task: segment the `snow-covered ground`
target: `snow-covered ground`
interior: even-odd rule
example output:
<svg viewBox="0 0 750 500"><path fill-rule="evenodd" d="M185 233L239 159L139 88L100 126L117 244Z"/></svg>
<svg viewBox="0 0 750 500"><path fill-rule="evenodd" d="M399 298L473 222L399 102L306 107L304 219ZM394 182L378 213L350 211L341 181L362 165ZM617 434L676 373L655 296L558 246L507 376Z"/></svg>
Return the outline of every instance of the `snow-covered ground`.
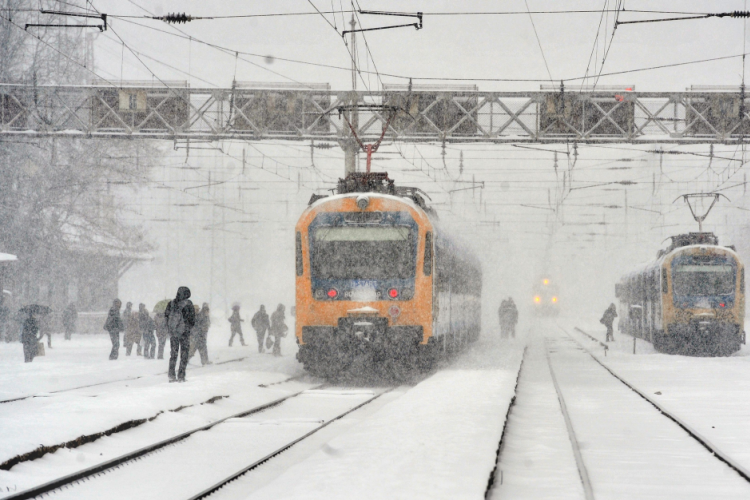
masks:
<svg viewBox="0 0 750 500"><path fill-rule="evenodd" d="M603 328L591 322L561 321L561 325L615 372L641 391L649 395L667 411L676 415L725 453L745 467L750 469L750 376L750 346L744 344L740 351L728 357L697 357L657 353L649 342L640 339L636 339L636 355L633 354L633 338L617 332L606 357L603 356L603 349L593 342L587 341L572 328L574 324L593 336L603 341L605 336Z"/></svg>

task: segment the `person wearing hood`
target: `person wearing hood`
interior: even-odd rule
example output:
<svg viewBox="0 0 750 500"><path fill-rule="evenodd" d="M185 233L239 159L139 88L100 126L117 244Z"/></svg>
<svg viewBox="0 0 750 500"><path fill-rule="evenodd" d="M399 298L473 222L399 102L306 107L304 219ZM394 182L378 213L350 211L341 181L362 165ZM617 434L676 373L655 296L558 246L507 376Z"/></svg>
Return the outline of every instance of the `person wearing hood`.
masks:
<svg viewBox="0 0 750 500"><path fill-rule="evenodd" d="M266 333L270 328L269 318L264 305L261 305L259 311L255 313L251 321L251 325L256 333L258 344L258 352L262 353Z"/></svg>
<svg viewBox="0 0 750 500"><path fill-rule="evenodd" d="M195 311L193 303L189 300L191 293L188 287L180 286L175 297L167 306L164 315L166 320L170 338L170 356L168 376L170 382L185 382L187 362L189 357L190 339L190 333L195 324ZM178 355L180 359L177 375L175 371Z"/></svg>
<svg viewBox="0 0 750 500"><path fill-rule="evenodd" d="M110 334L112 345L112 349L109 358L110 360L114 360L118 359L120 346L119 333L124 330L123 323L120 316L120 307L123 305L119 299L115 299L112 306L109 311L107 319L103 328Z"/></svg>
<svg viewBox="0 0 750 500"><path fill-rule="evenodd" d="M616 307L614 303L611 303L609 307L605 311L600 321L601 323L605 325L607 329L606 338L606 342L614 341L613 334L613 325L614 319L618 316L616 311Z"/></svg>
<svg viewBox="0 0 750 500"><path fill-rule="evenodd" d="M239 312L241 307L237 304L232 306L233 313L228 320L230 323L230 328L231 334L229 342L229 347L231 347L234 339L235 335L239 335L240 340L242 346L246 346L244 339L242 330L241 326L241 322L245 322L241 318Z"/></svg>

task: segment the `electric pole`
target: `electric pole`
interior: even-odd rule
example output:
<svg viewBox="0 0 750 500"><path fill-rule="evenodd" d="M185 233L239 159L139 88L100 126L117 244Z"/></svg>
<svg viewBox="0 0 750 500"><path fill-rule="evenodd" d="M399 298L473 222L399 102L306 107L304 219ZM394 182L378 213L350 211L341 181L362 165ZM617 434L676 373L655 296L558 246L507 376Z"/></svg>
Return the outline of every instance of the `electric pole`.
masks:
<svg viewBox="0 0 750 500"><path fill-rule="evenodd" d="M350 99L350 103L352 106L350 113L350 122L354 130L358 130L358 111L357 106L358 102L357 87L356 39L354 31L352 31L350 44L351 54L352 88ZM356 171L356 162L359 149L359 145L351 132L346 138L340 141L340 145L345 153L345 175L348 175ZM356 23L353 13L350 24L352 30L356 28Z"/></svg>

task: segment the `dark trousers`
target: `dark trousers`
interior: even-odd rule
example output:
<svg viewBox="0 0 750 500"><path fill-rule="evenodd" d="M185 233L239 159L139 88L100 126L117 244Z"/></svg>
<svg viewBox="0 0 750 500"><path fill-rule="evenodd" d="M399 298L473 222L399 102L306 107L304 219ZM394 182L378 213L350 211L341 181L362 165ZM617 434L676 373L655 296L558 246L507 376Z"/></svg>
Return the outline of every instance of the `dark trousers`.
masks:
<svg viewBox="0 0 750 500"><path fill-rule="evenodd" d="M110 360L114 360L118 359L120 343L119 338L119 332L109 331L112 344L112 349L109 358Z"/></svg>
<svg viewBox="0 0 750 500"><path fill-rule="evenodd" d="M163 359L164 355L165 344L166 344L167 337L166 335L164 336L159 336L157 337L159 345L158 346L158 359Z"/></svg>
<svg viewBox="0 0 750 500"><path fill-rule="evenodd" d="M266 328L261 330L256 330L256 335L258 343L258 353L262 353L264 349L264 344L266 332Z"/></svg>
<svg viewBox="0 0 750 500"><path fill-rule="evenodd" d="M190 344L190 338L189 334L184 334L179 336L170 336L170 355L168 375L169 379L175 379L184 380L186 375L186 369L188 361ZM175 369L177 362L178 354L180 357L179 368L177 373L177 377L175 377Z"/></svg>
<svg viewBox="0 0 750 500"><path fill-rule="evenodd" d="M37 352L37 347L36 342L32 343L28 342L24 342L23 345L24 356L25 362L32 362Z"/></svg>
<svg viewBox="0 0 750 500"><path fill-rule="evenodd" d="M233 340L236 334L238 334L242 345L246 345L244 341L243 333L242 333L241 329L236 330L232 328L231 335L229 342L229 346L232 346Z"/></svg>
<svg viewBox="0 0 750 500"><path fill-rule="evenodd" d="M64 334L65 341L66 340L71 340L73 330L71 327L70 329L66 328Z"/></svg>
<svg viewBox="0 0 750 500"><path fill-rule="evenodd" d="M144 333L143 336L144 347L143 348L143 354L146 359L154 359L155 355L156 346L156 342L155 337L153 333Z"/></svg>
<svg viewBox="0 0 750 500"><path fill-rule="evenodd" d="M613 325L610 323L605 325L607 328L606 338L606 342L614 341L613 334Z"/></svg>

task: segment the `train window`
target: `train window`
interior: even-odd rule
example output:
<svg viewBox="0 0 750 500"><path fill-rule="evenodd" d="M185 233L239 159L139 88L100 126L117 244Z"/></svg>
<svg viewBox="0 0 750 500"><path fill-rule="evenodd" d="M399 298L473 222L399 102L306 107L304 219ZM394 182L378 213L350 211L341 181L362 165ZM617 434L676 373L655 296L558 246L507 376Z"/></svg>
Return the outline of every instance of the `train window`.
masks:
<svg viewBox="0 0 750 500"><path fill-rule="evenodd" d="M685 296L701 296L724 295L733 293L735 288L735 276L734 267L730 265L678 265L673 267L673 290L676 295Z"/></svg>
<svg viewBox="0 0 750 500"><path fill-rule="evenodd" d="M424 264L423 271L425 276L430 276L432 269L432 232L427 231L425 238L425 243Z"/></svg>
<svg viewBox="0 0 750 500"><path fill-rule="evenodd" d="M668 275L667 268L662 268L662 293L668 293L668 283L667 279Z"/></svg>
<svg viewBox="0 0 750 500"><path fill-rule="evenodd" d="M301 232L296 232L296 276L302 276L304 268L303 262Z"/></svg>

